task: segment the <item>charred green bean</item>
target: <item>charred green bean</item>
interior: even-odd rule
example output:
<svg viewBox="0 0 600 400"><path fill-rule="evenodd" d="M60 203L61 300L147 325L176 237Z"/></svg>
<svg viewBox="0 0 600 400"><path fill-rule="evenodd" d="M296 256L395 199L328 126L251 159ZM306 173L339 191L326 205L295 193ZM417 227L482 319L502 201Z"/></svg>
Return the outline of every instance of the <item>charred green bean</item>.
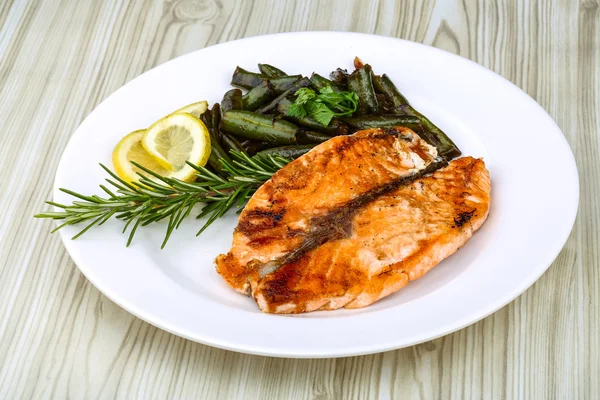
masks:
<svg viewBox="0 0 600 400"><path fill-rule="evenodd" d="M350 125L352 132L365 129L374 128L384 128L396 126L403 126L411 129L429 144L439 149L440 144L435 135L424 128L421 122L421 119L413 115L368 115L368 116L344 118L344 121Z"/></svg>
<svg viewBox="0 0 600 400"><path fill-rule="evenodd" d="M275 147L268 149L262 150L257 154L266 155L278 155L290 159L295 159L305 154L313 148L317 144L306 144L304 145L295 145Z"/></svg>
<svg viewBox="0 0 600 400"><path fill-rule="evenodd" d="M416 116L420 118L423 130L428 132L432 134L436 139L438 143L437 147L439 155L449 160L458 157L462 154L461 152L451 139L440 129L434 124L426 117L422 114L410 106L409 106L412 111Z"/></svg>
<svg viewBox="0 0 600 400"><path fill-rule="evenodd" d="M396 126L403 126L415 130L419 129L421 127L419 118L415 116L389 115L369 115L367 116L343 118L343 121L356 130L360 130L372 128L382 128Z"/></svg>
<svg viewBox="0 0 600 400"><path fill-rule="evenodd" d="M347 87L349 75L346 69L337 68L337 69L331 72L329 78L330 76L330 80L339 86L343 88Z"/></svg>
<svg viewBox="0 0 600 400"><path fill-rule="evenodd" d="M315 89L320 90L328 86L330 86L333 90L337 92L341 91L341 90L335 83L328 79L318 74L314 73L313 72L310 79L312 83L312 85Z"/></svg>
<svg viewBox="0 0 600 400"><path fill-rule="evenodd" d="M396 113L411 115L418 117L423 128L421 133L423 138L431 144L437 146L439 155L445 158L450 159L460 156L462 153L454 143L445 133L422 114L411 106L406 98L399 91L388 76L384 74L381 77L381 84L384 90L384 94L389 98L395 108Z"/></svg>
<svg viewBox="0 0 600 400"><path fill-rule="evenodd" d="M261 151L272 147L272 144L262 141L247 139L241 143L245 152L249 155L252 156Z"/></svg>
<svg viewBox="0 0 600 400"><path fill-rule="evenodd" d="M221 130L220 135L220 137L223 144L223 147L228 153L232 150L238 151L240 152L244 152L245 150L241 143L232 135L231 135L226 132L222 132Z"/></svg>
<svg viewBox="0 0 600 400"><path fill-rule="evenodd" d="M409 104L408 100L404 97L396 87L389 77L385 73L379 77L376 77L377 82L376 85L380 88L381 92L387 96L393 104L395 108L401 108L401 107Z"/></svg>
<svg viewBox="0 0 600 400"><path fill-rule="evenodd" d="M208 164L216 171L220 174L224 174L227 172L223 170L223 166L219 160L221 159L231 161L229 156L227 153L220 145L217 140L212 140L211 136L211 153L208 160Z"/></svg>
<svg viewBox="0 0 600 400"><path fill-rule="evenodd" d="M222 113L231 110L242 110L242 91L239 89L231 89L225 93L221 102L220 108Z"/></svg>
<svg viewBox="0 0 600 400"><path fill-rule="evenodd" d="M276 78L273 78L269 80L274 91L277 96L281 94L292 87L295 83L302 79L302 75L291 75L293 76L288 76Z"/></svg>
<svg viewBox="0 0 600 400"><path fill-rule="evenodd" d="M283 120L277 120L269 116L262 115L248 111L241 111L231 110L224 113L221 122L221 129L227 132L249 139L264 141L275 145L296 144L296 134L299 128L290 122Z"/></svg>
<svg viewBox="0 0 600 400"><path fill-rule="evenodd" d="M265 106L257 111L261 114L267 114L272 113L276 110L278 105L281 101L289 96L292 96L299 89L303 87L307 87L311 85L311 81L307 78L303 78L296 82L287 90L278 96Z"/></svg>
<svg viewBox="0 0 600 400"><path fill-rule="evenodd" d="M296 136L297 143L304 144L317 143L321 143L330 140L331 136L323 133L305 130L300 129L297 133Z"/></svg>
<svg viewBox="0 0 600 400"><path fill-rule="evenodd" d="M355 70L348 78L348 88L358 94L359 100L358 108L356 114L356 115L379 114L379 107L372 81L371 67L367 64L360 68Z"/></svg>
<svg viewBox="0 0 600 400"><path fill-rule="evenodd" d="M211 109L212 118L211 125L212 123L212 128L211 133L216 139L220 139L219 133L218 129L219 130L221 115L220 105L216 102Z"/></svg>
<svg viewBox="0 0 600 400"><path fill-rule="evenodd" d="M376 96L379 107L380 114L384 115L385 114L397 114L396 110L391 102L385 95L380 93L376 93Z"/></svg>
<svg viewBox="0 0 600 400"><path fill-rule="evenodd" d="M231 85L241 87L247 89L251 89L260 84L266 77L266 76L248 71L238 66L235 70L232 76Z"/></svg>
<svg viewBox="0 0 600 400"><path fill-rule="evenodd" d="M372 71L372 80L374 89L376 93L385 95L385 92L381 82L381 76L377 75L375 75Z"/></svg>
<svg viewBox="0 0 600 400"><path fill-rule="evenodd" d="M213 118L215 113L212 111L217 111L216 114L219 114L218 110L207 110L201 115L201 119L204 123L209 131L211 151L208 162L208 165L214 169L217 172L222 175L226 173L223 168L222 164L219 161L220 158L230 161L230 159L226 151L220 146L217 135L215 133L213 122L215 119Z"/></svg>
<svg viewBox="0 0 600 400"><path fill-rule="evenodd" d="M258 67L261 73L262 74L269 78L275 78L284 77L288 75L283 71L271 65L267 64L263 64L259 63Z"/></svg>
<svg viewBox="0 0 600 400"><path fill-rule="evenodd" d="M212 113L211 109L207 109L204 113L200 115L200 119L205 125L209 131L212 127Z"/></svg>
<svg viewBox="0 0 600 400"><path fill-rule="evenodd" d="M245 94L242 98L242 109L244 110L253 111L270 101L274 96L275 98L275 93L269 81L265 80L256 86Z"/></svg>

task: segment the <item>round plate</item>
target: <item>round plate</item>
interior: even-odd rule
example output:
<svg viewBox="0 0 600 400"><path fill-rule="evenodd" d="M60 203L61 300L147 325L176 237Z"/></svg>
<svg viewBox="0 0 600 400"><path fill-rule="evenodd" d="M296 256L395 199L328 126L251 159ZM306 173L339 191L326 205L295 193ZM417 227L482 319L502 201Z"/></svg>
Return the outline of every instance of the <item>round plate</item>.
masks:
<svg viewBox="0 0 600 400"><path fill-rule="evenodd" d="M525 93L505 79L471 61L432 47L397 39L352 33L310 32L255 37L206 48L165 63L129 82L98 106L79 127L66 148L56 174L54 200L65 204L73 199L57 189L62 187L88 194L102 194L98 186L106 176L97 163L111 165L111 150L124 134L150 125L153 121L186 104L203 99L219 103L237 65L253 70L259 61L273 64L288 72L309 75L313 70L323 75L338 67L351 69L354 55L371 64L376 73L387 73L415 107L442 128L467 155L483 157L492 177L492 205L488 221L459 252L447 259L422 278L373 305L363 309L316 312L294 316L262 314L251 299L232 291L215 271L213 258L229 249L236 220L234 212L215 223L200 237L194 236L202 222L191 218L173 235L164 251L160 247L166 225L158 224L139 230L131 246L126 248L121 221L113 221L91 230L77 240L69 239L83 227L66 227L60 231L68 252L86 277L104 294L131 313L167 331L198 342L225 349L263 355L293 357L335 357L373 353L408 346L444 335L476 322L511 301L536 281L555 259L567 239L575 219L578 201L578 176L573 156L561 131L545 111Z"/></svg>

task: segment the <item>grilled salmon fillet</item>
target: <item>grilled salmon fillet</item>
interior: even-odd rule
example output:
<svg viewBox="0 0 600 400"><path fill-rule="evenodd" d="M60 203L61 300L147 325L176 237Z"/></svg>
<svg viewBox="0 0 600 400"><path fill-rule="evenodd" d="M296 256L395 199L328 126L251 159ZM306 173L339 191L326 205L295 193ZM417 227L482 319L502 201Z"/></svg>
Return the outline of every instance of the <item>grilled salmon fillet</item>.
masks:
<svg viewBox="0 0 600 400"><path fill-rule="evenodd" d="M219 256L216 261L217 270L235 290L247 294L250 288L250 273L257 272L263 277L307 251L335 238L347 236L349 215L379 194L388 191L437 167L437 151L408 128L399 127L386 130L378 129L363 130L352 135L335 137L317 146L308 153L289 164L273 175L271 179L261 186L248 202L240 216L234 233L231 251L226 255Z"/></svg>
<svg viewBox="0 0 600 400"><path fill-rule="evenodd" d="M429 176L422 176L440 166L435 150L406 128L395 128L388 130L372 129L332 139L280 170L256 192L241 215L230 252L217 258L217 270L234 289L252 296L262 311L274 313L294 313L366 306L400 289L410 280L418 278L465 243L486 219L490 201L490 180L483 161L467 157L453 161L446 167Z"/></svg>
<svg viewBox="0 0 600 400"><path fill-rule="evenodd" d="M490 183L489 174L482 160L466 157L453 161L446 167L407 185L380 196L360 209L353 217L351 223L351 234L347 237L327 242L264 277L255 272L251 277L251 294L262 311L273 313L295 313L343 308L358 308L367 306L399 290L409 282L422 276L441 261L461 247L486 220L490 203Z"/></svg>

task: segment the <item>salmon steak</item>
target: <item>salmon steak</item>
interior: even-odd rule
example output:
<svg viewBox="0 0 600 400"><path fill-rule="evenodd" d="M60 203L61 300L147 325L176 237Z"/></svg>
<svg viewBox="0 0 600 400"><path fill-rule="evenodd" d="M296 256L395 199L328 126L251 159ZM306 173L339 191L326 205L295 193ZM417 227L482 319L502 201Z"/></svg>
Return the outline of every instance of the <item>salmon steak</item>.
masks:
<svg viewBox="0 0 600 400"><path fill-rule="evenodd" d="M363 307L399 290L411 280L419 278L465 243L487 218L490 201L490 178L483 161L469 157L460 158L440 169L445 163L437 155L437 151L408 128L397 127L389 129L369 129L351 135L332 138L281 169L254 194L239 217L230 252L216 258L217 271L235 290L253 297L261 311L272 313L293 313Z"/></svg>

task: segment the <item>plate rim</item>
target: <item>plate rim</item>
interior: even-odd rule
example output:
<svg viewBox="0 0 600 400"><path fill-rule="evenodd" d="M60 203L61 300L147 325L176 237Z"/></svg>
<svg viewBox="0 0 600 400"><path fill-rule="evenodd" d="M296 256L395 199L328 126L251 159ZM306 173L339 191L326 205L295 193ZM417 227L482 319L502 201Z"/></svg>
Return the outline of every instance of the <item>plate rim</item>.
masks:
<svg viewBox="0 0 600 400"><path fill-rule="evenodd" d="M55 199L59 189L58 172L65 161L65 156L82 126L89 117L98 107L118 94L126 86L152 71L156 71L175 61L212 47L234 42L253 41L276 36L319 35L333 36L337 35L366 37L372 40L400 41L413 46L424 47L428 50L465 61L488 74L515 88L542 111L556 128L561 144L568 152L575 186L574 197L574 208L570 210L569 227L560 238L561 246L556 248L551 257L538 263L540 267L533 269L526 279L522 279L511 292L495 301L483 312L465 315L442 327L432 334L424 335L411 341L403 341L399 344L392 341L380 345L376 344L359 348L355 347L349 350L345 348L328 351L283 351L273 350L267 347L258 348L244 344L236 345L191 335L183 329L177 329L150 312L138 309L138 307L123 300L106 285L91 277L78 251L74 248L75 244L63 229L59 231L60 237L71 258L83 275L102 293L117 305L133 315L161 329L183 338L213 347L248 354L274 357L297 358L333 358L373 354L408 347L444 336L469 326L485 318L511 302L535 283L548 269L563 249L573 230L579 208L580 190L579 175L574 154L563 132L546 110L526 92L512 82L493 71L465 57L428 45L404 39L365 33L334 31L299 31L252 36L209 46L184 54L160 64L146 71L127 82L101 101L82 121L70 137L57 165L52 193Z"/></svg>

